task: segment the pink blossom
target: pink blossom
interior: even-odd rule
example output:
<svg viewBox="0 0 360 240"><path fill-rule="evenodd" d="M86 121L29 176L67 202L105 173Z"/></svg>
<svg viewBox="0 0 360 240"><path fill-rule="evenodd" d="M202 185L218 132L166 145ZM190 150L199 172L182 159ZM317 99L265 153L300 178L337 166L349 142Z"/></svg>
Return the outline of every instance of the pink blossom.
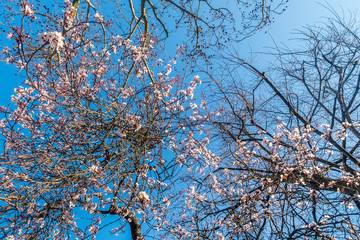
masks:
<svg viewBox="0 0 360 240"><path fill-rule="evenodd" d="M65 42L64 42L65 40L62 34L62 33L54 31L52 32L46 32L39 34L40 45L41 44L48 44L59 52L64 46Z"/></svg>
<svg viewBox="0 0 360 240"><path fill-rule="evenodd" d="M143 201L149 201L150 199L150 198L146 192L142 191L140 191L139 194L139 199Z"/></svg>
<svg viewBox="0 0 360 240"><path fill-rule="evenodd" d="M30 6L28 2L23 2L21 10L24 15L24 16L28 16L30 17L34 15L34 13Z"/></svg>

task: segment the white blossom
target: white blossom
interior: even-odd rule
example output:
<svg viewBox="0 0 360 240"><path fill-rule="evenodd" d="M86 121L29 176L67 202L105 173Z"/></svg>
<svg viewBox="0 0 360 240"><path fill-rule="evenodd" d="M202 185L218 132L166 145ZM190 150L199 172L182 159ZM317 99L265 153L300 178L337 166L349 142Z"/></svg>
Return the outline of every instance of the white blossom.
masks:
<svg viewBox="0 0 360 240"><path fill-rule="evenodd" d="M46 32L39 34L40 45L41 44L48 44L52 47L56 49L56 50L58 53L60 49L64 47L64 42L65 40L61 33L56 31L52 31L54 32Z"/></svg>
<svg viewBox="0 0 360 240"><path fill-rule="evenodd" d="M146 201L150 200L150 199L147 193L143 191L140 191L139 194L139 199L144 200L142 201Z"/></svg>

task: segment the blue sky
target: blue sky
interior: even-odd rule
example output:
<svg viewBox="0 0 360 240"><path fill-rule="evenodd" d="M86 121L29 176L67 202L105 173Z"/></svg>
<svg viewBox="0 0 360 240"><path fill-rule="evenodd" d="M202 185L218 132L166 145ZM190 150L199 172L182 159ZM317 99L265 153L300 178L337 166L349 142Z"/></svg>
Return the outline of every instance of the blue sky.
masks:
<svg viewBox="0 0 360 240"><path fill-rule="evenodd" d="M296 41L289 41L293 36L294 30L300 28L305 25L315 25L326 21L326 17L330 17L331 15L330 11L323 6L330 6L341 15L343 11L346 15L350 11L359 17L360 2L357 0L329 0L325 1L305 0L290 0L287 10L281 16L275 16L275 21L271 27L265 31L261 31L249 39L246 40L239 44L238 49L240 54L244 57L249 57L251 52L258 56L256 64L266 66L265 61L269 61L269 58L260 52L268 51L268 47L273 47L275 42L280 45L282 43L288 46L296 46ZM16 75L16 69L13 67L4 63L0 63L0 69L1 73L0 78L1 82L0 93L0 106L7 106L13 93L14 88L20 85L22 78ZM119 236L112 236L105 232L98 234L97 239L104 239L108 240L115 239L119 239ZM122 238L130 240L129 233ZM172 42L167 45L175 45L175 42Z"/></svg>
<svg viewBox="0 0 360 240"><path fill-rule="evenodd" d="M350 12L360 18L360 2L357 0L323 0L319 1L313 0L290 0L286 11L282 15L276 16L274 22L269 28L259 32L252 37L244 41L240 45L240 53L247 55L251 52L257 56L258 63L262 61L263 56L256 53L269 51L269 47L274 47L275 43L279 45L284 44L289 47L297 47L296 41L290 40L296 36L294 34L296 29L300 29L307 25L314 25L326 22L326 18L332 16L332 13L326 8L331 7L341 16L344 14L348 16Z"/></svg>

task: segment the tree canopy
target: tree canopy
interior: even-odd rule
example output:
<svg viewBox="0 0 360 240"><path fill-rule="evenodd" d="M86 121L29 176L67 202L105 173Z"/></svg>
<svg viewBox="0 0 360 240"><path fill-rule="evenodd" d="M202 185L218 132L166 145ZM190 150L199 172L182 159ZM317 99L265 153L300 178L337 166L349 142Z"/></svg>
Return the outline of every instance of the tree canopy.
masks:
<svg viewBox="0 0 360 240"><path fill-rule="evenodd" d="M271 22L274 15L282 13L287 1L230 1L226 4L217 1L173 0L105 1L2 1L3 60L16 66L24 81L15 91L10 104L1 108L3 117L0 123L3 146L0 157L0 239L93 239L110 226L113 234L121 233L128 224L133 239L359 239L359 127L358 119L360 76L358 61L359 35L356 19L345 20L336 14L322 26L306 28L299 32L301 48L297 49L279 49L272 53L278 61L270 68L258 67L258 63L245 60L234 52L227 54L222 51L227 45L248 37ZM197 89L203 79L207 79L212 90L202 93ZM168 42L173 43L174 56L170 56ZM174 41L180 33L182 38Z"/></svg>

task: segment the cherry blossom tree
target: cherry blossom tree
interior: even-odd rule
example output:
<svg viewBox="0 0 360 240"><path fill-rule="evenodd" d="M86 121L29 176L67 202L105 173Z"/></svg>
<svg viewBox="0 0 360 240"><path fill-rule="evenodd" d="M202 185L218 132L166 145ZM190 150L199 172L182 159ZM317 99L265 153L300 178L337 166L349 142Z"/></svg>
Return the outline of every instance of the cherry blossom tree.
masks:
<svg viewBox="0 0 360 240"><path fill-rule="evenodd" d="M195 181L185 197L188 205L183 208L183 215L178 223L187 239L359 239L360 184L359 159L359 88L360 84L359 53L359 25L354 17L348 21L335 14L333 19L329 19L323 26L306 28L299 32L299 42L302 47L293 51L278 49L278 65L266 72L234 55L222 57L228 60L221 68L221 73L215 71L208 74L217 86L219 94L215 96L222 114L212 116L213 126L217 128L218 161L208 161L208 166L197 166L202 176ZM249 79L249 71L253 74L253 78ZM247 78L243 77L246 70ZM225 80L219 82L219 77Z"/></svg>
<svg viewBox="0 0 360 240"><path fill-rule="evenodd" d="M160 60L155 50L157 43L153 37L143 34L132 40L115 35L107 35L111 30L111 23L105 21L93 7L94 14L83 22L74 22L75 10L70 1L65 1L62 18L37 13L28 2L21 2L21 25L13 28L7 37L14 43L13 47L4 48L3 53L6 61L16 65L25 79L22 85L15 89L11 105L1 108L4 116L0 124L4 142L1 158L0 217L1 239L63 239L70 238L85 239L94 238L103 225L101 223L106 217L113 216L113 233L121 232L125 224L130 224L133 239L143 239L140 222L147 222L151 226L160 226L167 212L166 195L176 180L176 175L180 170L179 164L173 159L177 154L172 147L190 139L189 131L198 131L204 118L198 114L193 91L200 80L197 75L188 84L184 83L184 72L175 76L170 76L171 71L182 50L180 47L174 59ZM46 25L47 29L30 30L34 23ZM85 215L90 220L79 223L78 218Z"/></svg>
<svg viewBox="0 0 360 240"><path fill-rule="evenodd" d="M183 232L176 216L182 213L183 197L189 206L188 194L195 191L187 180L197 178L199 173L191 167L200 165L209 168L220 159L208 149L210 132L203 126L214 114L207 108L205 99L194 97L196 86L202 82L198 76L187 77L186 67L174 75L175 63L184 56L207 56L206 47L223 46L226 42L239 40L254 33L271 22L272 14L281 13L287 0L269 1L233 2L231 6L222 6L214 1L132 1L107 1L100 3L88 0L80 1L1 1L3 8L1 16L6 39L1 39L3 60L16 66L24 81L15 91L9 106L0 108L4 117L0 122L3 145L0 164L0 239L94 239L100 230L111 224L113 234L122 232L126 223L130 226L132 239L144 239L147 235L140 228L146 222L149 234L158 238L183 238ZM186 30L187 38L183 39L186 47L180 46L172 59L164 51L164 39L179 27ZM241 29L234 28L233 5L241 12Z"/></svg>

